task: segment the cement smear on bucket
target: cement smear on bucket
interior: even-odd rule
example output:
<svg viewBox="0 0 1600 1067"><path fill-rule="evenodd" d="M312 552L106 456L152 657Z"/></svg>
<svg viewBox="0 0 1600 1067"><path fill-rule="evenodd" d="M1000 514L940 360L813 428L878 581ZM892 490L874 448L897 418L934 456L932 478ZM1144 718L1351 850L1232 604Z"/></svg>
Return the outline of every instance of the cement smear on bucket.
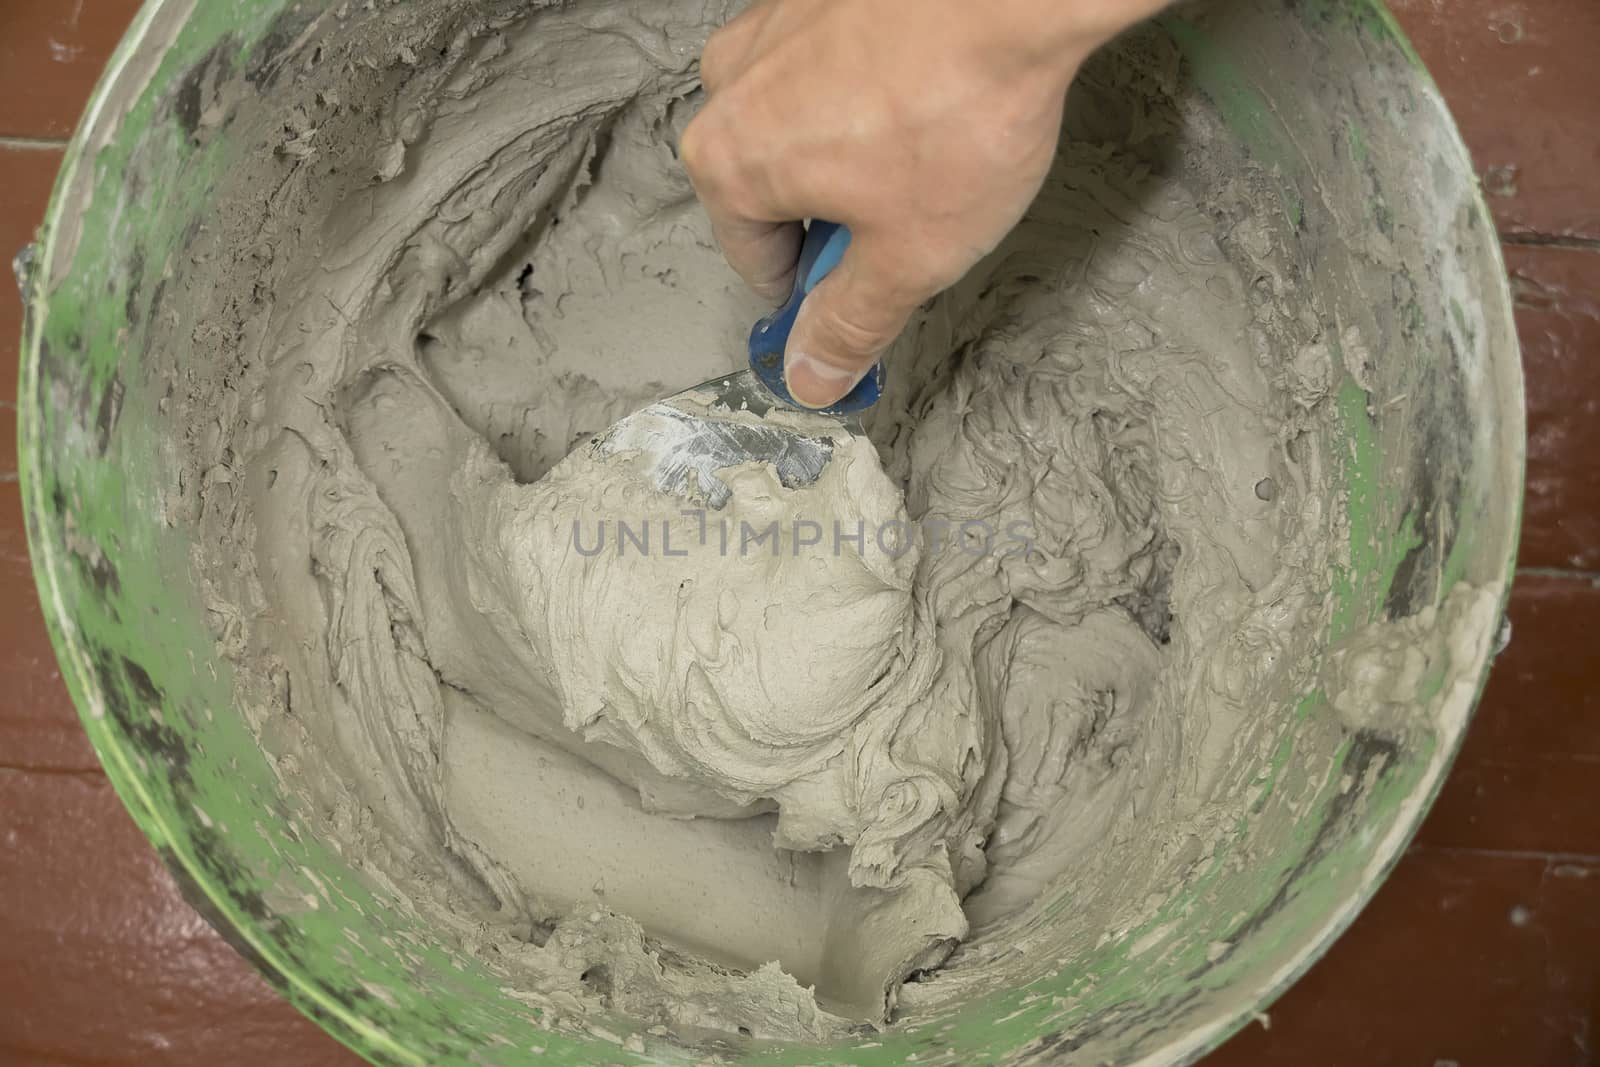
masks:
<svg viewBox="0 0 1600 1067"><path fill-rule="evenodd" d="M1341 514L1324 461L1335 365L1277 236L1289 230L1248 175L1210 175L1202 154L1214 122L1183 96L1176 53L1141 34L1095 62L1076 91L1061 158L1026 222L958 287L925 309L889 356L890 386L864 449L842 450L813 492L794 494L761 469L744 469L729 511L697 515L572 446L648 400L738 366L745 330L761 312L719 258L672 148L696 101L695 56L724 9L701 2L589 3L539 10L440 1L374 14L344 6L312 21L259 89L280 131L240 186L268 203L259 229L222 234L217 284L243 325L221 345L245 356L190 412L196 456L227 450L227 481L197 469L177 500L204 532L201 564L266 748L332 839L430 930L480 952L555 1027L610 1009L671 1030L820 1038L1024 979L1145 919L1234 832L1289 703L1314 686ZM1026 959L1045 908L1071 898L1046 950Z"/></svg>

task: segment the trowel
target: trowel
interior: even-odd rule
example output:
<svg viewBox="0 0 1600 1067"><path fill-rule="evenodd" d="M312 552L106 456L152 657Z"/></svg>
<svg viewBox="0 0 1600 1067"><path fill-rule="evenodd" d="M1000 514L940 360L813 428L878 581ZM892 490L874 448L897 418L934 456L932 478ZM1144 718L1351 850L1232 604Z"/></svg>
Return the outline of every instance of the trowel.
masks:
<svg viewBox="0 0 1600 1067"><path fill-rule="evenodd" d="M644 456L645 468L660 490L720 510L727 504L732 492L717 472L754 461L771 465L785 488L800 489L817 482L843 436L864 434L860 416L878 401L883 383L883 364L876 365L842 400L824 409L808 409L795 402L784 381L783 362L788 339L805 298L837 266L851 240L849 229L836 223L812 219L807 228L791 297L783 306L756 323L749 337L749 369L695 385L628 415L587 445L597 457L628 456L631 463ZM794 413L779 420L751 420L778 410Z"/></svg>

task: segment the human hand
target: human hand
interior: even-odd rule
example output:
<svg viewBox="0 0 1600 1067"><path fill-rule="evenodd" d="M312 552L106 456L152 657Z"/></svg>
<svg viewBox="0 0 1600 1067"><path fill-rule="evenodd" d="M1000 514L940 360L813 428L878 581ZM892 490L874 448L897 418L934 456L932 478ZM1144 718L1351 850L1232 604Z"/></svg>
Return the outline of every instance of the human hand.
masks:
<svg viewBox="0 0 1600 1067"><path fill-rule="evenodd" d="M709 99L681 137L682 158L730 264L758 293L778 303L792 288L805 218L824 218L848 225L854 236L841 264L806 298L790 338L784 369L790 391L800 403L823 408L847 394L898 335L917 306L955 282L1017 224L1036 194L1055 155L1065 92L1083 59L1117 32L1161 7L1160 0L761 0L710 37L700 67Z"/></svg>

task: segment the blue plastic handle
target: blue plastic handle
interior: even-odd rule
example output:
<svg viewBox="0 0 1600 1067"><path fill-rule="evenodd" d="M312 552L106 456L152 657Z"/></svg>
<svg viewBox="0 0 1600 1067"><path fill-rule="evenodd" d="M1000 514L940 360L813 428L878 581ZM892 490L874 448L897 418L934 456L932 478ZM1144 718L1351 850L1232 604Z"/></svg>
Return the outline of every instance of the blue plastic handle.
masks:
<svg viewBox="0 0 1600 1067"><path fill-rule="evenodd" d="M797 269L795 287L787 303L755 325L749 339L750 367L762 383L782 402L796 408L804 408L791 395L784 380L783 365L787 342L804 299L839 263L851 239L850 231L840 224L812 219L807 229ZM840 416L854 414L871 408L880 398L883 381L883 368L880 362L842 399L830 407L819 409L825 414Z"/></svg>

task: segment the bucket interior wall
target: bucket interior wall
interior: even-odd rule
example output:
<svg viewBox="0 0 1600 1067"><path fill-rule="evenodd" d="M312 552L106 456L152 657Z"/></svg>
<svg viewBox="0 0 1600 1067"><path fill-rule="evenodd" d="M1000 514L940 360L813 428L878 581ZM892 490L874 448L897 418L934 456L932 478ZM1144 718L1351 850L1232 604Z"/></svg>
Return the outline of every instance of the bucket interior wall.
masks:
<svg viewBox="0 0 1600 1067"><path fill-rule="evenodd" d="M1043 912L1045 952L988 966L987 979L872 1036L825 1048L729 1043L721 1054L747 1064L917 1064L1186 1062L1222 1040L1304 970L1366 902L1421 819L1455 753L1491 657L1514 555L1522 479L1521 373L1498 244L1464 149L1431 81L1377 3L1249 1L1172 9L1150 30L1181 52L1183 85L1216 116L1213 137L1151 149L1169 166L1247 167L1267 177L1305 284L1317 286L1319 323L1338 373L1336 446L1315 460L1336 473L1341 563L1329 580L1333 603L1316 684L1286 695L1239 785L1255 794L1248 816L1179 893L1155 893L1145 922L1096 934L1074 924L1084 902L1064 897ZM205 111L218 85L238 80L268 92L339 4L259 0L222 4L151 0L113 60L68 155L30 278L22 392L22 479L36 573L63 672L112 781L195 905L299 1007L356 1050L381 1063L693 1063L694 1054L673 1040L640 1033L642 1052L618 1044L639 1029L626 1017L596 1021L607 1037L567 1025L551 1030L480 960L430 936L410 909L333 847L281 789L244 708L250 696L221 653L242 626L196 574L192 541L195 519L174 501L182 448L166 413L175 381L230 371L200 363L208 308L170 295L202 291L218 205L236 192L238 162L277 119L270 103L246 103L223 121ZM1393 651L1354 665L1339 656L1343 641L1372 624L1391 626ZM263 358L242 335L225 340L241 361ZM1462 589L1475 594L1469 610L1448 608Z"/></svg>

